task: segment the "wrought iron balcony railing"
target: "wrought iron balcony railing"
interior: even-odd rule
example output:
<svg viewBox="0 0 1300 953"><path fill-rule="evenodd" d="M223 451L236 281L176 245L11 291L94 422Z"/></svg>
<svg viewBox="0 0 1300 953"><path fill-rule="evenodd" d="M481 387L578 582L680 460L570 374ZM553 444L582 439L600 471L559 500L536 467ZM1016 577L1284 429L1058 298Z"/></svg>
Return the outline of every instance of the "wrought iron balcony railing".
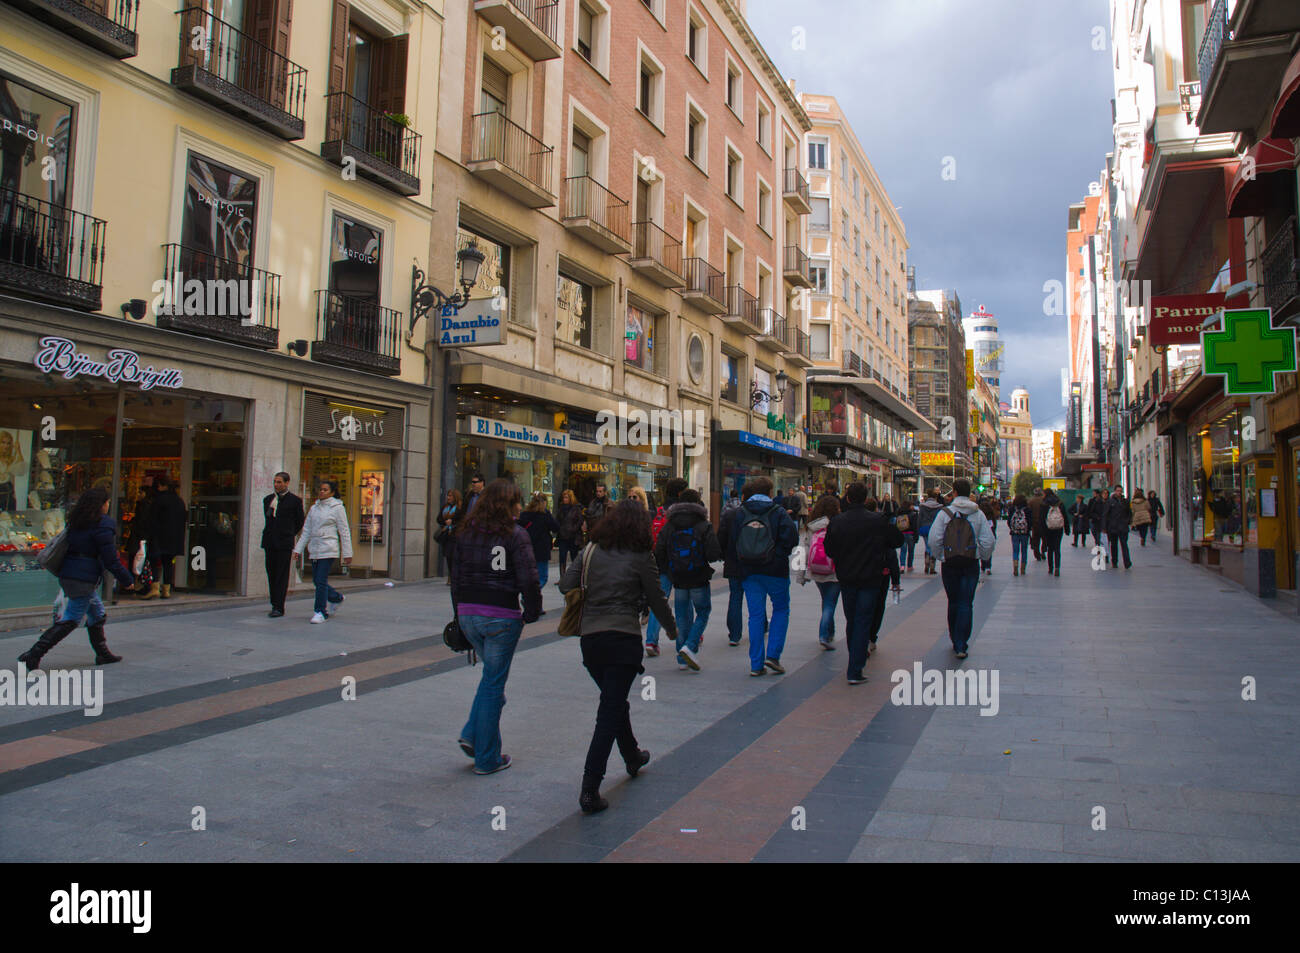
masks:
<svg viewBox="0 0 1300 953"><path fill-rule="evenodd" d="M552 173L554 150L499 112L495 111L473 115L472 120L470 162L495 160L543 190L551 192Z"/></svg>
<svg viewBox="0 0 1300 953"><path fill-rule="evenodd" d="M630 207L627 201L618 197L588 175L570 177L565 180L564 219L586 219L630 247L631 239Z"/></svg>
<svg viewBox="0 0 1300 953"><path fill-rule="evenodd" d="M348 155L357 159L357 172L402 194L413 195L419 193L419 173L422 137L402 121L405 117L386 113L373 107L351 95L341 91L328 94L326 98L326 137L321 148L322 155L339 164Z"/></svg>
<svg viewBox="0 0 1300 953"><path fill-rule="evenodd" d="M804 283L811 287L810 260L802 249L794 245L787 245L784 249L784 272L788 275L798 275Z"/></svg>
<svg viewBox="0 0 1300 953"><path fill-rule="evenodd" d="M722 305L725 297L723 273L711 265L704 258L694 257L683 259L684 276L686 280L685 291L705 294Z"/></svg>
<svg viewBox="0 0 1300 953"><path fill-rule="evenodd" d="M1207 20L1204 35L1198 51L1197 63L1200 82L1200 91L1204 94L1210 90L1210 80L1224 42L1228 38L1226 0L1216 0Z"/></svg>
<svg viewBox="0 0 1300 953"><path fill-rule="evenodd" d="M287 139L299 139L303 137L307 71L284 56L201 7L193 6L179 11L180 21L178 65L170 77L174 85Z"/></svg>
<svg viewBox="0 0 1300 953"><path fill-rule="evenodd" d="M278 346L280 299L280 275L243 263L177 244L166 244L163 280L167 283L163 305L157 309L156 321L160 327L260 348L273 349Z"/></svg>
<svg viewBox="0 0 1300 953"><path fill-rule="evenodd" d="M763 329L758 317L758 299L739 285L726 286L726 308L725 315L737 318L753 333L759 333Z"/></svg>
<svg viewBox="0 0 1300 953"><path fill-rule="evenodd" d="M93 47L120 59L136 56L137 51L136 23L138 16L139 0L7 0L11 5Z"/></svg>
<svg viewBox="0 0 1300 953"><path fill-rule="evenodd" d="M328 290L318 290L317 295L317 337L312 343L312 360L390 376L400 373L400 338L401 314L397 310L382 307L370 300L342 295Z"/></svg>
<svg viewBox="0 0 1300 953"><path fill-rule="evenodd" d="M864 361L859 355L851 351L845 351L843 355L842 366L843 370L859 377L868 377L869 373Z"/></svg>
<svg viewBox="0 0 1300 953"><path fill-rule="evenodd" d="M551 40L558 43L558 0L509 0L512 6L516 8L519 12Z"/></svg>
<svg viewBox="0 0 1300 953"><path fill-rule="evenodd" d="M16 296L33 298L90 311L100 311L102 294L102 272L105 253L106 222L93 217L11 189L0 188L0 290Z"/></svg>
<svg viewBox="0 0 1300 953"><path fill-rule="evenodd" d="M790 196L797 196L806 205L810 203L810 188L807 180L797 168L785 168L784 173L784 185L783 194Z"/></svg>
<svg viewBox="0 0 1300 953"><path fill-rule="evenodd" d="M1261 267L1264 285L1265 303L1277 316L1288 313L1287 305L1293 305L1300 294L1300 261L1297 254L1297 216L1291 216L1278 229L1276 234L1271 237L1261 256Z"/></svg>
<svg viewBox="0 0 1300 953"><path fill-rule="evenodd" d="M651 221L640 221L632 223L633 233L633 251L631 255L632 260L651 260L676 275L681 276L683 272L681 243Z"/></svg>

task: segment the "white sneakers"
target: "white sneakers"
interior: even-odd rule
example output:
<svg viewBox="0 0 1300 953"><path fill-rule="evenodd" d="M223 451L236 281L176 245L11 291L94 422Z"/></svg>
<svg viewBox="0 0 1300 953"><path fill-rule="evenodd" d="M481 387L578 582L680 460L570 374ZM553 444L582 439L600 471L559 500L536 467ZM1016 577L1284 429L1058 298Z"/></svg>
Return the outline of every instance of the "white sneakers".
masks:
<svg viewBox="0 0 1300 953"><path fill-rule="evenodd" d="M319 624L323 623L327 620L324 615L316 611L310 619L310 624Z"/></svg>

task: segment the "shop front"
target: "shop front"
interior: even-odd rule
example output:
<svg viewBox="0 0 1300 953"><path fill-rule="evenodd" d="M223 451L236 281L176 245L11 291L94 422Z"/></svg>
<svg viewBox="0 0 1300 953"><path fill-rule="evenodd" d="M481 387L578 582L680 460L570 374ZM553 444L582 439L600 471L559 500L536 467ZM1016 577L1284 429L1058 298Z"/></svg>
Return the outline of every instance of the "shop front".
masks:
<svg viewBox="0 0 1300 953"><path fill-rule="evenodd" d="M766 476L772 479L775 489L785 491L794 486L814 484L814 473L828 463L825 455L743 430L717 430L713 436L714 456L716 472L713 485L719 487L719 492L712 494L710 513L720 512L720 508L733 490L742 495L745 482L759 476Z"/></svg>
<svg viewBox="0 0 1300 953"><path fill-rule="evenodd" d="M296 490L308 507L316 497L316 489L322 480L335 480L349 520L355 554L350 568L336 562L333 572L381 577L390 575L393 536L392 511L403 484L398 475L405 431L405 407L375 404L352 397L305 390L302 397L301 445Z"/></svg>

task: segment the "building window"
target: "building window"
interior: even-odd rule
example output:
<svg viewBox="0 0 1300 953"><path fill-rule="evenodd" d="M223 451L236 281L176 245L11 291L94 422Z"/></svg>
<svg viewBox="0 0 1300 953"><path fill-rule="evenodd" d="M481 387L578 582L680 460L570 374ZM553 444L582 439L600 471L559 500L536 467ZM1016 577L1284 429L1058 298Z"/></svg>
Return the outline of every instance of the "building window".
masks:
<svg viewBox="0 0 1300 953"><path fill-rule="evenodd" d="M760 179L758 185L758 225L770 234L772 230L772 190Z"/></svg>
<svg viewBox="0 0 1300 953"><path fill-rule="evenodd" d="M707 40L706 25L701 15L693 7L689 9L688 19L687 56L702 72L707 72Z"/></svg>
<svg viewBox="0 0 1300 953"><path fill-rule="evenodd" d="M688 101L687 134L686 153L688 158L700 169L707 172L707 117L692 103Z"/></svg>
<svg viewBox="0 0 1300 953"><path fill-rule="evenodd" d="M258 181L199 154L189 153L187 165L187 176L181 226L181 243L183 247L242 265L254 265L254 239L257 227Z"/></svg>
<svg viewBox="0 0 1300 953"><path fill-rule="evenodd" d="M849 217L847 212L842 212L842 238L847 247L849 240Z"/></svg>
<svg viewBox="0 0 1300 953"><path fill-rule="evenodd" d="M741 74L739 68L728 57L725 95L727 106L739 117L743 117L741 86Z"/></svg>
<svg viewBox="0 0 1300 953"><path fill-rule="evenodd" d="M728 145L727 154L726 193L735 202L743 207L743 160L741 156L732 146Z"/></svg>
<svg viewBox="0 0 1300 953"><path fill-rule="evenodd" d="M843 301L847 305L849 302L849 275L847 270L842 270L841 284Z"/></svg>
<svg viewBox="0 0 1300 953"><path fill-rule="evenodd" d="M830 200L826 198L815 198L811 200L812 213L809 224L810 229L823 230L830 230Z"/></svg>
<svg viewBox="0 0 1300 953"><path fill-rule="evenodd" d="M740 399L743 358L725 352L721 354L720 371L720 398L737 404Z"/></svg>
<svg viewBox="0 0 1300 953"><path fill-rule="evenodd" d="M625 331L625 358L626 362L643 370L653 372L657 371L660 359L656 353L656 344L659 338L658 331L663 317L629 304L627 308Z"/></svg>
<svg viewBox="0 0 1300 953"><path fill-rule="evenodd" d="M860 284L855 282L854 285L854 311L861 314L861 289Z"/></svg>
<svg viewBox="0 0 1300 953"><path fill-rule="evenodd" d="M809 324L811 355L813 359L828 360L831 355L831 337L829 324Z"/></svg>
<svg viewBox="0 0 1300 953"><path fill-rule="evenodd" d="M380 304L383 234L380 230L335 212L332 221L331 256L329 275L329 291L354 301Z"/></svg>
<svg viewBox="0 0 1300 953"><path fill-rule="evenodd" d="M664 112L663 93L663 68L644 48L640 54L637 95L637 110L657 126L662 128Z"/></svg>
<svg viewBox="0 0 1300 953"><path fill-rule="evenodd" d="M808 167L814 169L827 169L827 144L823 141L809 141L809 156Z"/></svg>
<svg viewBox="0 0 1300 953"><path fill-rule="evenodd" d="M860 189L860 181L858 173L855 169L852 174L852 193L855 203L861 204Z"/></svg>
<svg viewBox="0 0 1300 953"><path fill-rule="evenodd" d="M860 237L860 230L855 226L853 230L853 246L855 258L861 258L860 249L861 240Z"/></svg>
<svg viewBox="0 0 1300 953"><path fill-rule="evenodd" d="M698 386L702 383L705 369L705 350L703 340L698 334L692 334L688 343L687 352L687 371L692 383Z"/></svg>
<svg viewBox="0 0 1300 953"><path fill-rule="evenodd" d="M0 76L0 100L4 131L4 159L0 174L1 187L66 208L70 160L75 128L74 107L42 91L5 76ZM10 226L9 217L15 213L10 209L6 214L5 228Z"/></svg>
<svg viewBox="0 0 1300 953"><path fill-rule="evenodd" d="M829 289L829 263L813 263L810 267L810 275L813 285L813 290L818 293L828 293Z"/></svg>
<svg viewBox="0 0 1300 953"><path fill-rule="evenodd" d="M577 38L577 50L588 62L593 62L593 22L594 18L592 12L585 4L579 3L578 7Z"/></svg>
<svg viewBox="0 0 1300 953"><path fill-rule="evenodd" d="M756 134L758 145L770 154L771 148L771 111L761 99L757 104L757 130Z"/></svg>
<svg viewBox="0 0 1300 953"><path fill-rule="evenodd" d="M506 315L513 315L509 305L510 283L510 260L512 248L461 226L457 235L457 252L473 242L486 257L480 268L476 282L470 289L469 295L471 300L488 299L490 308L493 299L499 295L506 300Z"/></svg>
<svg viewBox="0 0 1300 953"><path fill-rule="evenodd" d="M594 293L591 286L561 273L557 280L557 322L556 339L571 344L588 349L592 348L592 308Z"/></svg>

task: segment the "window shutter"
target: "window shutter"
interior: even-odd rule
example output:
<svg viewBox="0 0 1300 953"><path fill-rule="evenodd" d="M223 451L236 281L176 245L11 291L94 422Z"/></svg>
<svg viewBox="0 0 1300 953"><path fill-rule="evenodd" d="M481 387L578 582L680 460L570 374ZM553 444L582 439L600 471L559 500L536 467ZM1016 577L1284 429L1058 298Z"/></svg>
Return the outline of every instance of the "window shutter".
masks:
<svg viewBox="0 0 1300 953"><path fill-rule="evenodd" d="M247 16L249 23L248 31L255 43L272 51L276 56L257 55L250 58L250 70L256 74L249 77L250 87L275 106L284 109L287 88L289 40L291 16L291 0L257 0L249 10Z"/></svg>
<svg viewBox="0 0 1300 953"><path fill-rule="evenodd" d="M333 93L344 91L346 86L349 22L350 7L346 0L334 0L333 22L331 34L331 42L328 92ZM340 114L336 117L330 117L337 122L345 112L336 110ZM338 136L329 136L330 140Z"/></svg>
<svg viewBox="0 0 1300 953"><path fill-rule="evenodd" d="M376 50L376 60L371 82L371 106L382 113L404 113L409 39L409 34L382 40Z"/></svg>

